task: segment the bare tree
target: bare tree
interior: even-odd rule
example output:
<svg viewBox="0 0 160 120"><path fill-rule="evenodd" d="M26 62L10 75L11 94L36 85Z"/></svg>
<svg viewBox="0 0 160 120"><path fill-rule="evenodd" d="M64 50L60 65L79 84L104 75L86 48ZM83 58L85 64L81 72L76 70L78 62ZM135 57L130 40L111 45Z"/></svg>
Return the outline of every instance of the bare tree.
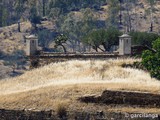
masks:
<svg viewBox="0 0 160 120"><path fill-rule="evenodd" d="M42 15L43 17L46 16L46 8L47 0L38 0L39 6L41 7L42 11Z"/></svg>
<svg viewBox="0 0 160 120"><path fill-rule="evenodd" d="M150 5L150 15L151 15L150 19L151 17L150 22L150 30L148 31L153 32L153 9L155 4L157 0L147 0L147 1Z"/></svg>
<svg viewBox="0 0 160 120"><path fill-rule="evenodd" d="M0 0L0 17L1 15L0 20L0 27L2 27L2 14L3 10L2 5L3 7L2 0Z"/></svg>

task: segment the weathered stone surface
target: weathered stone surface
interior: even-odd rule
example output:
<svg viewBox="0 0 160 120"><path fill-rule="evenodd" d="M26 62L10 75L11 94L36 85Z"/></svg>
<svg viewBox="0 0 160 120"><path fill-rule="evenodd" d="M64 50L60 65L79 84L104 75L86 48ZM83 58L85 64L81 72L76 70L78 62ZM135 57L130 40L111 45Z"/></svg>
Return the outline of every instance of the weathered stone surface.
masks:
<svg viewBox="0 0 160 120"><path fill-rule="evenodd" d="M101 96L101 102L107 104L119 104L134 105L141 106L156 107L160 107L160 94L145 93L135 92L119 91L109 91L107 90L103 92Z"/></svg>
<svg viewBox="0 0 160 120"><path fill-rule="evenodd" d="M113 104L119 104L130 105L134 105L144 107L158 107L159 109L160 105L160 94L145 93L135 92L119 91L113 91L107 90L103 92L101 96L98 97L94 96L84 96L79 98L80 101L88 103L90 102L92 103L96 103Z"/></svg>

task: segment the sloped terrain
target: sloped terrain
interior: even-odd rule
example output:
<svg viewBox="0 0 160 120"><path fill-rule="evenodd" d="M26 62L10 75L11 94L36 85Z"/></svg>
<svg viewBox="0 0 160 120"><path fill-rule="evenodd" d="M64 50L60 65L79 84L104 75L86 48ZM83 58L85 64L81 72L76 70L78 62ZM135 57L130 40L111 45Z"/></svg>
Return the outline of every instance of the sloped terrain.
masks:
<svg viewBox="0 0 160 120"><path fill-rule="evenodd" d="M102 106L100 105L82 103L76 100L80 97L86 95L99 95L105 90L125 90L130 91L149 92L154 94L159 93L160 83L159 81L155 79L150 77L148 73L141 70L130 68L123 68L120 66L124 63L132 63L135 61L140 61L137 59L122 59L112 60L105 60L107 61L96 60L80 61L76 60L72 61L56 63L51 64L47 66L27 72L21 76L10 79L0 81L0 108L11 109L18 109L41 110L45 110L52 109L54 110L60 105L66 106L68 110L83 110L92 111L96 110L113 111L124 111L139 112L141 111L155 113L160 113L160 109L154 107L148 108L131 107L118 105L113 106L107 105Z"/></svg>
<svg viewBox="0 0 160 120"><path fill-rule="evenodd" d="M10 55L15 51L20 50L24 50L25 48L24 37L25 35L29 35L31 31L31 25L29 21L26 21L21 23L21 32L18 32L18 26L17 24L13 24L13 25L0 28L0 52L4 52L6 54L10 54ZM132 28L138 31L149 31L151 19L150 8L150 4L145 1L147 0L140 0L136 3L136 7L134 7L134 4L131 5L129 13L131 16ZM157 1L155 5L152 7L154 8L153 13L153 31L157 33L159 33L160 29L159 31L160 25L159 27L160 20L159 22L160 16L160 1ZM110 9L109 4L106 4L100 7L104 9L102 9L94 11L92 11L94 14L98 19L98 20L106 22L107 18L108 18ZM50 20L52 21L43 21L41 27L39 28L44 29L46 29L44 28L51 30L56 31L56 26L54 25L56 20L52 19ZM84 16L80 10L78 11L71 11L67 14L74 13L72 14L71 14L73 21L80 21L84 19ZM12 70L11 66L5 66L1 64L1 68L6 68L6 70L2 70L4 71L0 72L1 76L7 76L3 78L5 78L11 76L8 74L12 74ZM123 11L123 23L125 22L126 12L127 11ZM5 62L0 62L5 64L6 60L2 59L0 55L0 59L1 59ZM48 46L53 48L54 44L51 44ZM67 47L67 50L70 51L70 49L71 48ZM70 43L67 43L67 46L70 46ZM118 4L119 3L115 4L118 5ZM124 29L125 31L125 26Z"/></svg>
<svg viewBox="0 0 160 120"><path fill-rule="evenodd" d="M31 31L31 25L29 21L24 22L20 23L21 27L21 32L18 32L18 24L14 24L10 26L0 28L0 70L0 79L5 78L12 77L10 76L15 76L20 73L19 72L19 71L23 73L25 69L20 70L16 70L17 73L16 74L12 72L13 64L14 64L20 61L18 58L20 56L24 58L25 57L24 55L20 53L16 55L15 53L18 51L22 52L23 53L22 51L25 51L25 36L30 35ZM38 27L41 27L45 29L53 29L53 23L50 21L45 21ZM18 59L16 60L14 59Z"/></svg>

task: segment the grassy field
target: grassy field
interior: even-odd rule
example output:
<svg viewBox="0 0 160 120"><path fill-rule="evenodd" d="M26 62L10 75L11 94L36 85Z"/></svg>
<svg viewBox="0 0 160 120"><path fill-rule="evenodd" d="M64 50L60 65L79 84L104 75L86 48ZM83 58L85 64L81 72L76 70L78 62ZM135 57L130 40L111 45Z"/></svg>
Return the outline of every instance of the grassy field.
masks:
<svg viewBox="0 0 160 120"><path fill-rule="evenodd" d="M124 63L132 63L136 61L140 61L140 59L133 59L129 58L127 59L120 59L98 60L92 60L82 61L78 60L63 62L55 63L36 69L29 71L22 75L18 77L7 79L0 81L0 108L11 109L23 109L38 110L55 109L62 104L62 105L67 107L67 109L72 110L97 110L95 109L114 111L135 111L135 112L143 110L143 111L158 112L160 113L160 109L152 108L137 108L125 106L105 106L90 104L81 103L77 101L78 97L86 95L93 95L91 94L100 95L105 89L114 90L118 90L139 91L144 92L159 93L160 89L160 81L150 77L150 75L146 72L141 70L130 68L123 68L120 66Z"/></svg>

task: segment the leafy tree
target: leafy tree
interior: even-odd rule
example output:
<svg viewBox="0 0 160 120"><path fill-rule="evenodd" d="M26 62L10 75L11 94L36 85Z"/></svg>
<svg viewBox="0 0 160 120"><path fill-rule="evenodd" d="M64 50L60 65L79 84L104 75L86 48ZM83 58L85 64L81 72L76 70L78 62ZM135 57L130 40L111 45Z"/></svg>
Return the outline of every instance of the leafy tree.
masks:
<svg viewBox="0 0 160 120"><path fill-rule="evenodd" d="M143 52L142 57L142 63L150 73L152 77L158 78L160 81L160 38L158 38L155 42L154 40L152 47L153 45L153 50L154 48L156 52L153 52L148 50Z"/></svg>
<svg viewBox="0 0 160 120"><path fill-rule="evenodd" d="M99 48L101 50L104 51L104 50L100 48L100 46L106 37L106 32L103 28L102 30L97 30L93 31L83 38L82 42L91 46L92 46L92 48L96 50L97 53Z"/></svg>
<svg viewBox="0 0 160 120"><path fill-rule="evenodd" d="M61 8L60 11L61 14L66 14L71 11L81 10L79 9L84 8L94 8L96 9L97 7L95 7L95 5L98 6L98 7L105 3L106 3L106 0L86 0L88 1L84 0L50 0L48 8Z"/></svg>
<svg viewBox="0 0 160 120"><path fill-rule="evenodd" d="M22 15L26 8L25 7L25 2L26 4L27 0L16 0L15 3L15 8L17 15L17 17L20 17Z"/></svg>
<svg viewBox="0 0 160 120"><path fill-rule="evenodd" d="M80 14L81 14L82 17L78 17L78 19L76 13L72 12L71 12L65 16L62 17L60 21L57 22L57 25L60 32L65 33L68 37L69 35L70 40L69 42L71 43L71 47L73 50L73 51L77 48L78 51L81 51L80 42L83 37L88 33L94 29L98 28L97 27L96 22L97 22L97 18L95 16L95 12L89 8L85 9L82 9ZM105 27L104 25L103 27Z"/></svg>
<svg viewBox="0 0 160 120"><path fill-rule="evenodd" d="M153 7L157 0L147 0L147 2L151 5L149 6Z"/></svg>
<svg viewBox="0 0 160 120"><path fill-rule="evenodd" d="M106 30L105 29L101 29L93 31L87 35L83 38L83 42L87 44L92 46L97 52L98 50L98 48L102 50L102 51L106 50L104 51L110 51L111 46L114 45L118 45L119 38L118 37L120 36L121 32L120 33L117 29L113 28L110 28ZM105 50L103 50L98 46L102 45L104 49Z"/></svg>
<svg viewBox="0 0 160 120"><path fill-rule="evenodd" d="M49 16L48 14L49 17L54 19L58 19L58 18L60 14L60 8L51 8L49 11Z"/></svg>
<svg viewBox="0 0 160 120"><path fill-rule="evenodd" d="M0 50L0 58L1 58L5 55L3 51Z"/></svg>
<svg viewBox="0 0 160 120"><path fill-rule="evenodd" d="M11 14L15 14L13 12L13 3L12 3L8 0L0 0L0 27L9 25L10 24L15 20L13 19L14 20L10 19L13 18L13 15Z"/></svg>
<svg viewBox="0 0 160 120"><path fill-rule="evenodd" d="M35 31L37 28L37 24L41 24L41 17L38 15L36 7L33 6L30 11L30 23L31 21L33 28L34 26Z"/></svg>
<svg viewBox="0 0 160 120"><path fill-rule="evenodd" d="M47 15L46 14L46 0L42 0L43 8L43 16Z"/></svg>
<svg viewBox="0 0 160 120"><path fill-rule="evenodd" d="M8 13L9 15L8 9L4 6L4 4L5 6L4 1L0 0L0 27L5 26L8 24Z"/></svg>
<svg viewBox="0 0 160 120"><path fill-rule="evenodd" d="M57 37L55 40L55 45L56 43L55 48L58 48L56 47L61 46L63 49L65 54L67 52L65 46L62 44L65 44L67 42L68 38L66 35L61 34L58 36Z"/></svg>
<svg viewBox="0 0 160 120"><path fill-rule="evenodd" d="M43 31L38 31L38 41L40 46L44 48L48 47L48 46L50 42L51 41L47 38L51 38L49 37L50 35L48 30L41 30Z"/></svg>
<svg viewBox="0 0 160 120"><path fill-rule="evenodd" d="M118 24L119 18L118 18L120 7L118 3L119 3L119 0L108 0L109 6L108 10L109 9L108 13L109 11L109 16L107 20L107 25L110 26L118 27L119 23Z"/></svg>
<svg viewBox="0 0 160 120"><path fill-rule="evenodd" d="M152 47L152 42L159 37L159 35L154 33L140 32L130 32L131 37L132 35L133 44L140 45L146 45L150 47Z"/></svg>
<svg viewBox="0 0 160 120"><path fill-rule="evenodd" d="M105 51L109 51L112 45L118 45L119 40L119 36L122 34L118 29L114 28L110 27L112 28L108 28L106 32L106 37L102 43L103 47L104 47Z"/></svg>
<svg viewBox="0 0 160 120"><path fill-rule="evenodd" d="M54 42L54 39L57 35L57 33L47 29L41 29L43 30L39 29L38 32L38 39L39 45L45 49L48 48L51 43Z"/></svg>

